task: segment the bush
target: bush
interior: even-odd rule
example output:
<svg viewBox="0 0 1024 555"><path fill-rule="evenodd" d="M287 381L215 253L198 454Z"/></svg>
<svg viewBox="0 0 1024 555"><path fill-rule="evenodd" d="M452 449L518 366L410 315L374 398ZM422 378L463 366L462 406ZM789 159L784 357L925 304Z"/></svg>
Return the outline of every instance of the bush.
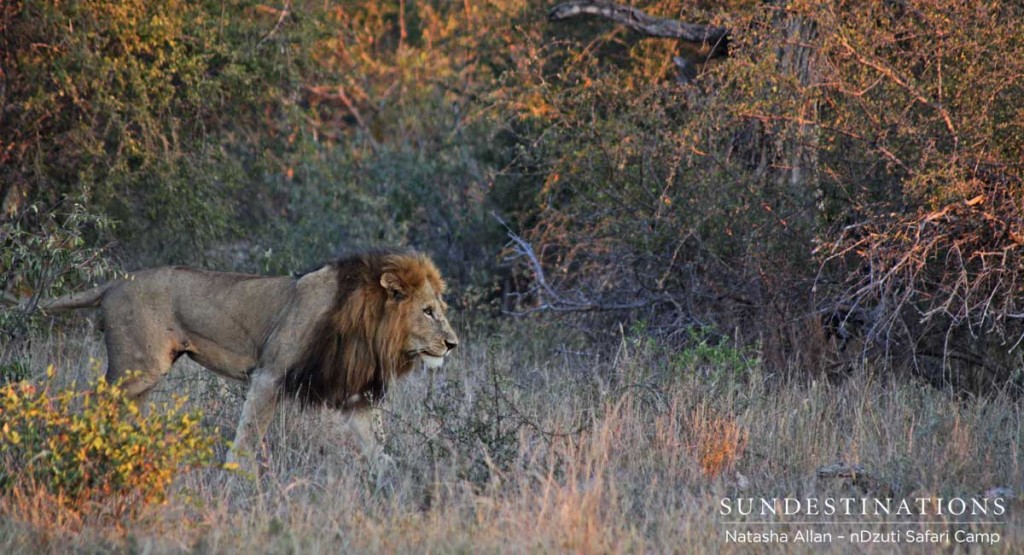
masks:
<svg viewBox="0 0 1024 555"><path fill-rule="evenodd" d="M594 313L629 308L660 334L681 339L692 325L735 330L742 343L762 343L765 361L772 370L819 369L869 356L897 363L942 385L1001 387L1021 361L1017 346L1023 334L1022 211L1024 134L1017 100L1024 88L1020 5L1005 3L872 2L839 6L799 1L735 5L716 15L669 0L644 3L647 12L732 28L728 57L702 63L690 84L674 84L671 57L679 46L634 34L596 34L580 23L558 25L558 42L535 31L527 37L536 48L506 76L508 133L524 148L507 165L537 195L533 212L524 207L517 223L523 242L512 246L521 273L532 278L541 266L548 280L521 288L522 308Z"/></svg>
<svg viewBox="0 0 1024 555"><path fill-rule="evenodd" d="M713 330L691 327L688 331L686 346L673 357L673 366L680 371L702 370L706 375L729 382L740 380L763 363L754 349L740 347L732 344L729 337L715 334Z"/></svg>
<svg viewBox="0 0 1024 555"><path fill-rule="evenodd" d="M0 310L0 337L17 338L40 324L35 310L40 299L56 296L111 275L112 271L106 248L91 246L112 227L112 222L107 218L88 213L83 202L70 200L47 209L32 204L18 219L0 222L0 305L10 305L18 307Z"/></svg>
<svg viewBox="0 0 1024 555"><path fill-rule="evenodd" d="M200 430L198 413L183 411L185 397L177 397L170 405L156 408L145 416L116 384L108 384L101 378L86 393L69 390L52 392L48 383L40 387L25 381L4 386L0 392L0 492L5 495L15 491L47 491L69 509L83 509L88 502L106 502L115 515L131 514L145 504L163 500L174 477L183 468L192 468L208 464L213 456L213 437ZM53 378L52 365L47 376Z"/></svg>
<svg viewBox="0 0 1024 555"><path fill-rule="evenodd" d="M424 443L431 465L443 460L446 465L454 465L455 475L478 488L483 488L497 479L515 463L523 430L537 427L517 406L515 384L497 368L490 366L487 370L486 382L480 383L472 395L467 395L467 385L462 380L446 379L430 392L424 402L426 421L415 423L398 420L396 429L401 433L428 440Z"/></svg>
<svg viewBox="0 0 1024 555"><path fill-rule="evenodd" d="M868 348L895 354L936 384L1003 387L1022 360L1016 347L1022 334L1024 259L1021 255L1024 183L1024 133L1018 100L1024 92L1024 26L1020 4L991 2L960 4L917 2L895 4L875 2L849 10L823 10L816 15L824 34L820 49L828 108L820 113L823 187L832 193L824 200L834 224L818 250L824 266L822 283L835 286L820 289L822 310L830 313L842 335L861 334ZM993 29L991 21L1006 22Z"/></svg>
<svg viewBox="0 0 1024 555"><path fill-rule="evenodd" d="M84 195L88 211L118 220L123 249L147 263L203 259L205 247L233 232L240 212L247 208L259 220L258 205L270 193L259 187L269 153L278 151L290 131L287 118L280 114L281 99L293 93L307 59L306 42L317 35L317 14L301 19L314 28L290 20L281 33L271 33L277 18L247 1L203 2L120 0L114 2L87 0L80 2L10 2L0 8L0 50L3 54L0 92L0 219L20 213L31 202L50 204L68 196Z"/></svg>
<svg viewBox="0 0 1024 555"><path fill-rule="evenodd" d="M805 66L783 67L783 47L805 43L779 34L777 19L790 16L772 8L734 7L730 16L693 12L669 1L649 4L648 11L694 21L711 21L737 30L727 58L703 63L694 84L678 84L671 60L678 47L634 34L571 34L584 27L566 24L557 28L559 40L534 35L538 61L522 63L505 79L523 91L532 82L536 108L514 99L504 106L509 116L519 114L514 132L528 148L508 164L512 172L526 176L536 192L533 212L521 211L518 228L547 274L548 287L534 287L522 295L524 309L547 305L561 311L624 314L626 308L647 321L651 332L683 344L692 326L739 330L740 342L756 342L766 330L778 329L768 319L794 320L788 307L794 285L816 269L809 247L820 223L814 205L813 172L807 169L804 131L795 122L809 101ZM522 265L515 270L530 276L536 269ZM806 296L794 311L810 308Z"/></svg>

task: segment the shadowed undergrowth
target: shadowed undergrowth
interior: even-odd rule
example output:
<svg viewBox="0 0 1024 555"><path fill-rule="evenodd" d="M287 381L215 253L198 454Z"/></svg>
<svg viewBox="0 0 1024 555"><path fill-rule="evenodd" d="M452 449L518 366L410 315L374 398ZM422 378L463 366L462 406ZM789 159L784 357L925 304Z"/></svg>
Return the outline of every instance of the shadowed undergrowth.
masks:
<svg viewBox="0 0 1024 555"><path fill-rule="evenodd" d="M1023 482L1019 448L1022 431L1021 403L1004 395L962 399L919 383L878 381L867 370L840 383L782 384L763 372L755 355L745 367L702 353L668 353L653 342L626 334L614 349L596 350L568 334L517 323L496 329L463 323L464 345L446 369L434 375L417 373L394 389L385 413L387 458L366 458L342 414L284 405L260 451L264 475L256 482L212 466L179 476L166 503L148 505L133 517L113 518L101 509L43 528L33 516L43 509L32 496L4 499L0 530L0 551L295 552L658 552L743 549L726 541L718 510L721 497L977 497L993 487L1017 487ZM193 364L179 364L155 398L158 403L174 394L188 395L188 408L204 411L204 427L232 431L241 408L241 389L212 377ZM69 370L55 379L70 387L83 387L104 351L93 334L37 340L32 347L1 356L20 360L38 374L51 362ZM1010 500L1003 527L977 528L1002 534L997 550L1013 552L1020 548L1020 505ZM818 468L840 461L861 465L871 481L818 477ZM836 528L886 531L891 525L853 524ZM889 551L890 545L856 545L862 551ZM772 547L811 550L822 546L791 544ZM837 541L823 547L842 550L854 547ZM217 446L222 457L228 437Z"/></svg>

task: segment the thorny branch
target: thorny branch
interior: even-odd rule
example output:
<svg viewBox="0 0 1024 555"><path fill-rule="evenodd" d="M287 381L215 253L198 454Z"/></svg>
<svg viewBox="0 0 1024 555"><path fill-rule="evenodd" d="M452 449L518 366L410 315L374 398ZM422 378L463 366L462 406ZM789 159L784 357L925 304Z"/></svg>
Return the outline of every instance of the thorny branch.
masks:
<svg viewBox="0 0 1024 555"><path fill-rule="evenodd" d="M898 335L907 340L913 335L900 327L938 325L945 329L944 356L952 356L949 348L953 329L962 325L974 339L992 331L1007 339L1007 350L1013 352L1024 340L1019 324L1024 320L1024 310L1019 303L1019 272L1023 241L1013 231L1008 214L993 213L984 208L986 197L979 196L973 199L951 204L939 210L878 223L863 222L845 227L836 241L822 245L822 274L825 267L852 258L860 260L862 270L851 273L838 297L839 303L827 309L836 313L841 334L851 320L856 320L869 341L886 346ZM949 234L954 227L959 233Z"/></svg>

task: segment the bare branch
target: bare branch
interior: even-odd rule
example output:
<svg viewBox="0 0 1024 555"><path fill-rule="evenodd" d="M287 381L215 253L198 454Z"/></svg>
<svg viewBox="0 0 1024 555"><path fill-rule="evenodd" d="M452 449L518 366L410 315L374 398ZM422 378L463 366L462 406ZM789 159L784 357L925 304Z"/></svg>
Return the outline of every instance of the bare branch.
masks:
<svg viewBox="0 0 1024 555"><path fill-rule="evenodd" d="M713 48L711 56L725 55L729 31L723 27L688 23L672 19L653 17L636 8L619 4L605 0L571 0L556 5L549 11L549 21L561 21L582 15L593 15L610 19L642 34L653 37L672 38L690 42L707 43Z"/></svg>
<svg viewBox="0 0 1024 555"><path fill-rule="evenodd" d="M538 298L538 306L525 310L516 311L515 314L527 314L540 311L565 312L583 312L632 310L646 307L651 305L653 301L649 299L626 303L603 303L588 299L578 293L574 295L575 299L568 298L566 294L555 290L548 282L542 266L531 245L521 237L512 231L502 218L492 212L493 217L506 228L510 242L507 247L513 250L509 260L525 259L537 286L534 292Z"/></svg>
<svg viewBox="0 0 1024 555"><path fill-rule="evenodd" d="M269 33L265 36L257 43L257 47L273 37L279 30L291 12L291 0L285 0L283 8L279 10L263 5L258 6L257 10L278 15L278 19L276 23Z"/></svg>

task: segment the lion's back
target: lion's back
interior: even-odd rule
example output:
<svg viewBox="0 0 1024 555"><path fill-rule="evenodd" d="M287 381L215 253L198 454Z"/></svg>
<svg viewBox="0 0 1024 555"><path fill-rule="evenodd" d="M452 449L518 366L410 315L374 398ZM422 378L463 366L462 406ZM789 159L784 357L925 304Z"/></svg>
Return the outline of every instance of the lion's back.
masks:
<svg viewBox="0 0 1024 555"><path fill-rule="evenodd" d="M271 277L248 274L217 272L178 266L164 266L130 273L107 292L102 303L105 319L155 330L174 331L205 338L227 345L258 341L292 300L294 280L286 276Z"/></svg>

